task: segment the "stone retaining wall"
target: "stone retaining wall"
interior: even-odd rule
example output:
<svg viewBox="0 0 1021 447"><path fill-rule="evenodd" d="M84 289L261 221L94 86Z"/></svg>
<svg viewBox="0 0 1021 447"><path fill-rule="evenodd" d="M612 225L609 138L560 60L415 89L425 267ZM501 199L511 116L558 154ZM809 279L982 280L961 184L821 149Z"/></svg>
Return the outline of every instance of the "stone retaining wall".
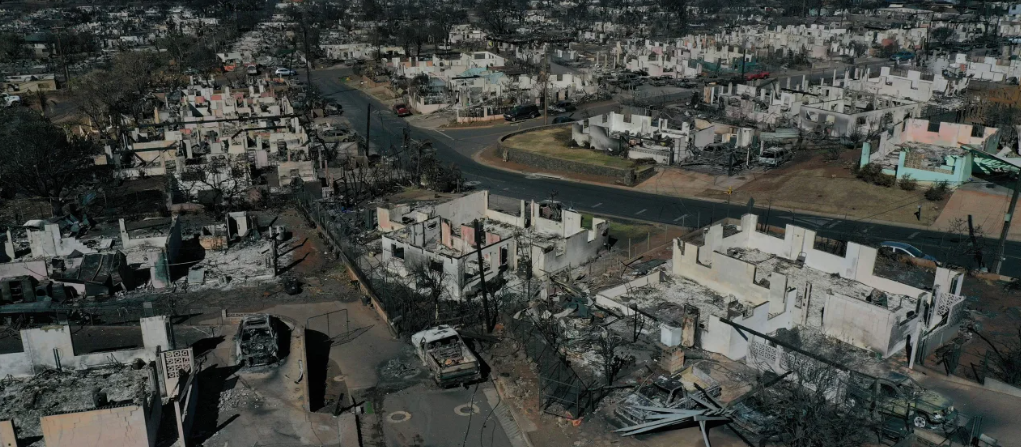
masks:
<svg viewBox="0 0 1021 447"><path fill-rule="evenodd" d="M629 186L633 186L655 175L655 169L650 166L639 166L635 168L623 169L578 162L547 156L542 154L508 147L503 144L506 139L527 132L568 125L572 123L545 126L518 131L507 134L500 139L498 150L499 155L505 160L549 171L577 173L611 178L617 183ZM580 148L577 150L589 150Z"/></svg>

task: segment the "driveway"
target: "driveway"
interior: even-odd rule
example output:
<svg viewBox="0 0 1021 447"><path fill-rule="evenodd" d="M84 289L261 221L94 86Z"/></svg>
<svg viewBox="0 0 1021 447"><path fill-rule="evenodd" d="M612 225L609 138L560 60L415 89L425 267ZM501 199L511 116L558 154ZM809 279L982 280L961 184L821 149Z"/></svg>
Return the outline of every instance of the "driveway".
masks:
<svg viewBox="0 0 1021 447"><path fill-rule="evenodd" d="M492 396L495 391L490 383L486 382L466 388L439 389L432 385L418 385L386 396L381 417L387 447L421 446L448 447L476 446L481 447L519 447L510 441L487 395ZM493 405L503 405L496 399Z"/></svg>

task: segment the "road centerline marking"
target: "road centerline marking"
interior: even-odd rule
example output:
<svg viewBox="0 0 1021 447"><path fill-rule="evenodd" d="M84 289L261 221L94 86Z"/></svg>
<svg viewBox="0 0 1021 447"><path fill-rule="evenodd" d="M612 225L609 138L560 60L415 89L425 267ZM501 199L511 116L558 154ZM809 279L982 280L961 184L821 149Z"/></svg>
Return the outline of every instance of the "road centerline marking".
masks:
<svg viewBox="0 0 1021 447"><path fill-rule="evenodd" d="M639 215L647 211L647 209L643 209L639 211L634 215Z"/></svg>

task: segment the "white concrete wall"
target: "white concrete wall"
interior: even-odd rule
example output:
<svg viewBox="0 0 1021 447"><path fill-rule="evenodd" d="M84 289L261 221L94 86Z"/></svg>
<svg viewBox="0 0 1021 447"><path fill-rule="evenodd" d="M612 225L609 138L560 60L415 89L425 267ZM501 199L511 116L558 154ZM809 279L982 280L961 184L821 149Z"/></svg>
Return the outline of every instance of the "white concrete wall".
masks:
<svg viewBox="0 0 1021 447"><path fill-rule="evenodd" d="M27 275L40 280L48 277L47 264L45 260L38 260L34 261L23 261L0 263L0 278L4 278Z"/></svg>
<svg viewBox="0 0 1021 447"><path fill-rule="evenodd" d="M823 329L827 335L856 346L873 350L886 356L890 345L893 327L899 323L895 314L887 309L859 299L844 296L837 293L831 293L824 308L823 321Z"/></svg>
<svg viewBox="0 0 1021 447"><path fill-rule="evenodd" d="M565 210L562 214L564 218L564 227L574 229L575 233L565 237L563 246L564 250L560 252L555 248L549 251L544 251L542 247L535 246L531 247L532 261L532 271L535 276L542 277L549 273L558 271L565 268L576 267L594 259L605 246L608 238L608 223L603 219L593 218L593 230L587 230L580 228L581 214Z"/></svg>
<svg viewBox="0 0 1021 447"><path fill-rule="evenodd" d="M5 377L9 375L15 377L26 377L34 375L31 359L25 352L18 352L0 355L0 376Z"/></svg>
<svg viewBox="0 0 1021 447"><path fill-rule="evenodd" d="M144 347L140 348L89 354L75 355L70 326L49 326L41 328L21 330L20 334L24 352L0 355L0 376L11 375L17 377L32 376L40 368L52 369L61 368L77 370L113 364L128 364L138 359L148 362L156 360L157 349L173 349L169 321L165 316L142 318L142 332Z"/></svg>
<svg viewBox="0 0 1021 447"><path fill-rule="evenodd" d="M446 219L456 225L465 224L470 224L473 220L485 218L486 212L488 191L479 191L460 198L448 201L434 206L434 211L436 216Z"/></svg>

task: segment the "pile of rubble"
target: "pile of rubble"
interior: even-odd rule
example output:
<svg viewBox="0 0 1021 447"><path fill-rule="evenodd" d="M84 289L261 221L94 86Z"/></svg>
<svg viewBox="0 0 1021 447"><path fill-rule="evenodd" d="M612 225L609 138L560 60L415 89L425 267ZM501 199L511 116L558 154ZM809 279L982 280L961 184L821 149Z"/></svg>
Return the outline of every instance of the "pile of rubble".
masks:
<svg viewBox="0 0 1021 447"><path fill-rule="evenodd" d="M418 374L418 370L406 362L399 358L393 358L386 362L381 369L381 372L384 376L397 379L404 379Z"/></svg>
<svg viewBox="0 0 1021 447"><path fill-rule="evenodd" d="M262 398L255 391L243 386L239 386L227 390L221 393L219 397L218 408L220 412L241 408L259 408Z"/></svg>
<svg viewBox="0 0 1021 447"><path fill-rule="evenodd" d="M18 429L20 438L42 437L40 418L47 415L95 409L95 407L130 402L140 405L151 390L148 369L135 369L129 365L78 371L64 371L50 370L41 372L28 379L16 379L10 378L0 381L0 420L11 420Z"/></svg>

